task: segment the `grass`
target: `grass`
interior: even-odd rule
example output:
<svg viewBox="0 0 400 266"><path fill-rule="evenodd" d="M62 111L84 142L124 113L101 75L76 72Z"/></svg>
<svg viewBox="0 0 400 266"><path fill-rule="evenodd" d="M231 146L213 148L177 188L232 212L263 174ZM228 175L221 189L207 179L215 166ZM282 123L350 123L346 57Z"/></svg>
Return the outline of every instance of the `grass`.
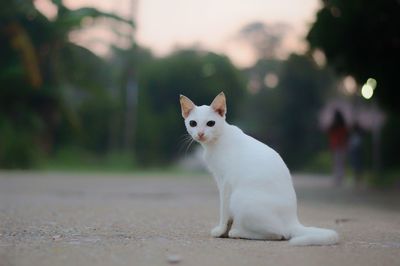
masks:
<svg viewBox="0 0 400 266"><path fill-rule="evenodd" d="M42 171L67 172L98 173L120 173L133 174L143 176L172 176L182 177L204 175L204 172L195 172L181 169L174 165L170 165L154 167L144 167L138 164L133 153L128 153L116 152L100 155L88 152L78 148L68 148L60 151L52 156L42 157L38 156L38 164L35 168ZM363 176L363 180L372 187L383 188L400 187L400 169L389 171L384 171L379 177L369 169L365 169ZM332 159L329 151L324 151L313 157L300 172L323 174L332 174ZM354 173L347 165L346 170L346 183L352 183Z"/></svg>
<svg viewBox="0 0 400 266"><path fill-rule="evenodd" d="M331 173L332 169L332 157L330 152L328 151L322 151L311 158L307 164L303 167L302 171L307 172L323 174L327 174Z"/></svg>
<svg viewBox="0 0 400 266"><path fill-rule="evenodd" d="M387 171L379 176L370 179L370 183L375 187L380 188L400 188L400 169L392 169L394 170Z"/></svg>
<svg viewBox="0 0 400 266"><path fill-rule="evenodd" d="M191 176L204 175L204 172L195 172L181 169L174 164L154 167L143 167L135 160L135 156L131 153L114 152L103 155L98 155L76 148L68 148L58 152L53 156L49 156L38 159L38 165L37 170L55 172L63 172L100 173L118 173L127 174L134 173L135 175L148 176Z"/></svg>
<svg viewBox="0 0 400 266"><path fill-rule="evenodd" d="M103 155L99 155L83 151L77 148L69 148L67 149L63 149L52 156L48 156L40 159L38 165L39 170L60 171L103 171L112 172L116 171L121 172L129 172L137 170L138 167L134 155L130 153L124 153L114 152Z"/></svg>

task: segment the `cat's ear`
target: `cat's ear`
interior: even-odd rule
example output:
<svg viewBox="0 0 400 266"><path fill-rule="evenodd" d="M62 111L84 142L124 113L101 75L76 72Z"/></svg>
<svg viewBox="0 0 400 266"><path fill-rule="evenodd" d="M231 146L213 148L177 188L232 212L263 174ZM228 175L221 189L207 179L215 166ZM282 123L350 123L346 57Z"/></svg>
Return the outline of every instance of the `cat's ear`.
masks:
<svg viewBox="0 0 400 266"><path fill-rule="evenodd" d="M185 120L193 109L194 109L195 105L190 99L183 95L180 95L180 102L182 114L182 115Z"/></svg>
<svg viewBox="0 0 400 266"><path fill-rule="evenodd" d="M225 95L222 91L221 93L217 95L213 101L210 106L214 109L214 111L218 113L221 117L224 117L226 113L227 110L226 105L226 100Z"/></svg>

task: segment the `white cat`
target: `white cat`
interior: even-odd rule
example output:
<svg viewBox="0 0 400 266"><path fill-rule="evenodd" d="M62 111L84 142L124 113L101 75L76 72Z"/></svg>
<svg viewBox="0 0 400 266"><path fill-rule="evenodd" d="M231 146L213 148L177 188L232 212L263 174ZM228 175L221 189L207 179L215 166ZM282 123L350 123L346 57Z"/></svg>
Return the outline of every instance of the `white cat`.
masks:
<svg viewBox="0 0 400 266"><path fill-rule="evenodd" d="M229 124L225 121L226 107L226 101L224 93L220 93L213 101L210 106L197 106L188 98L181 94L180 101L182 113L188 133L205 148L204 156L207 166L214 176L218 187L220 199L220 218L219 225L210 232L213 237L220 237L227 234L232 238L279 240L280 239L290 239L289 243L295 245L330 245L338 242L338 234L333 230L311 227L305 227L299 221L297 215L297 201L289 170L278 153L266 145L242 132L238 127ZM228 226L232 222L231 228Z"/></svg>

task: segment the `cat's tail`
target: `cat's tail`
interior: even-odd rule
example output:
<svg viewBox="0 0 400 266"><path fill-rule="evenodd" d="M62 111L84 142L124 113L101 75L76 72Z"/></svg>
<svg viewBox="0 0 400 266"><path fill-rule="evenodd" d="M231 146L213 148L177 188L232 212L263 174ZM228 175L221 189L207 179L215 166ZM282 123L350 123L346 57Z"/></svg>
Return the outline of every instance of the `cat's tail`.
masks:
<svg viewBox="0 0 400 266"><path fill-rule="evenodd" d="M298 246L315 245L332 245L338 243L339 237L337 233L333 230L314 227L306 227L300 224L297 224L292 232L292 236L290 240L289 239L289 244Z"/></svg>

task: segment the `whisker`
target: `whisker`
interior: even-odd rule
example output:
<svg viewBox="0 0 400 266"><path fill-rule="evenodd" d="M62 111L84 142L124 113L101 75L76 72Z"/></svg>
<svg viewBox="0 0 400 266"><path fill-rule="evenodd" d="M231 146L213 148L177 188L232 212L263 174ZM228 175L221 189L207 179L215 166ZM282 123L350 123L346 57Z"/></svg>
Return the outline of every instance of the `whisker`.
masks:
<svg viewBox="0 0 400 266"><path fill-rule="evenodd" d="M187 133L185 133L181 135L178 139L179 140L187 138L189 136L191 136Z"/></svg>
<svg viewBox="0 0 400 266"><path fill-rule="evenodd" d="M181 153L183 149L184 147L185 149L185 147L189 142L189 147L192 141L193 141L192 137L188 134L185 134L184 137L184 139L180 140L177 145L179 146L178 154L179 153ZM185 155L186 157L186 152Z"/></svg>
<svg viewBox="0 0 400 266"><path fill-rule="evenodd" d="M179 145L183 144L192 138L191 137L189 134L187 134L182 138L180 138L182 139L178 141L177 145Z"/></svg>
<svg viewBox="0 0 400 266"><path fill-rule="evenodd" d="M187 155L187 153L191 145L194 141L194 139L190 139L192 140L189 142L189 144L186 149L185 154L185 158Z"/></svg>
<svg viewBox="0 0 400 266"><path fill-rule="evenodd" d="M180 145L185 142L189 140L190 138L191 140L191 136L189 134L185 134L187 135L183 136L183 139L182 136L180 140L179 140L177 145Z"/></svg>

